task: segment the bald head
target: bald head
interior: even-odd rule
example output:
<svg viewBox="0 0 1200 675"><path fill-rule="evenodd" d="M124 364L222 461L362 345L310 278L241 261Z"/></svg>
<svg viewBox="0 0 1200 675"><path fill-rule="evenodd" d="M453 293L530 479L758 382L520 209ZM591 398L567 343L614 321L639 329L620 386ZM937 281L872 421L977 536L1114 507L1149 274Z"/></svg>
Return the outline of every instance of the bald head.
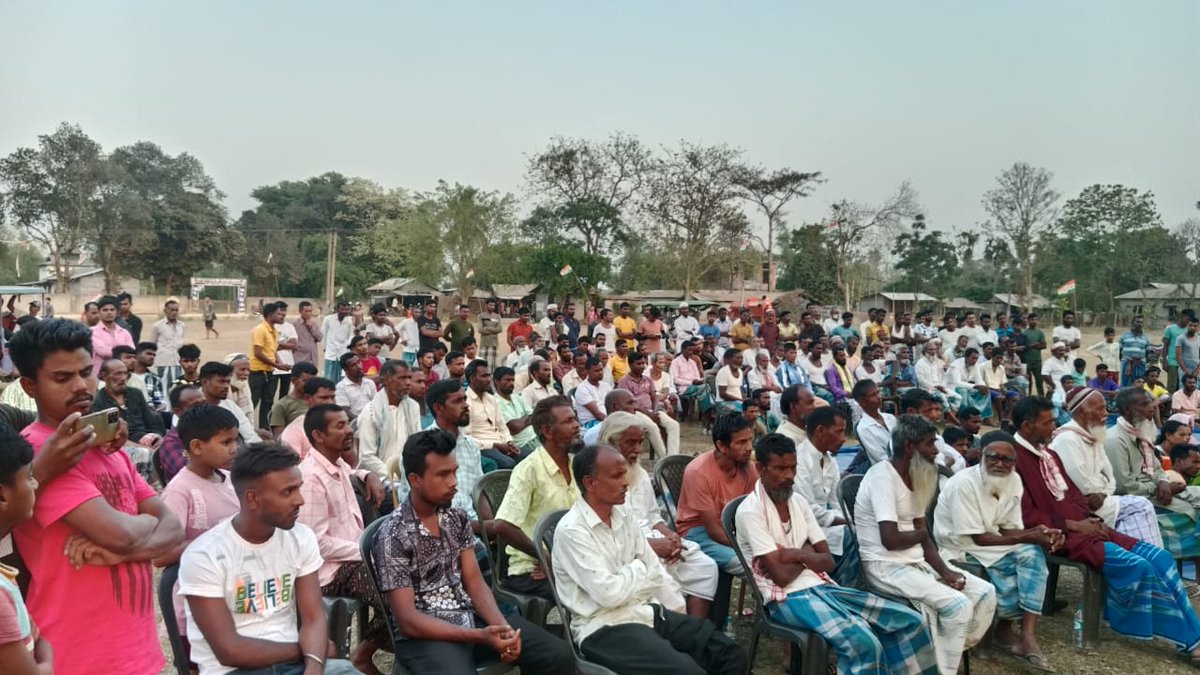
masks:
<svg viewBox="0 0 1200 675"><path fill-rule="evenodd" d="M630 391L622 389L613 389L605 398L605 412L609 414L619 411L632 413L636 412L635 399Z"/></svg>

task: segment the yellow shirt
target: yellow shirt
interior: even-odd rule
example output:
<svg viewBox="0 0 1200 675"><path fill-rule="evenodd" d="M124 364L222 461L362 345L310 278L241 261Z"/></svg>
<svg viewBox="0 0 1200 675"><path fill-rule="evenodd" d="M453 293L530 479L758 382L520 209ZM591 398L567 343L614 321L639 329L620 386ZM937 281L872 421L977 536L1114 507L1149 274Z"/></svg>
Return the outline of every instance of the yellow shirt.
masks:
<svg viewBox="0 0 1200 675"><path fill-rule="evenodd" d="M1152 387L1148 383L1144 384L1144 389L1153 396L1156 400L1160 400L1164 397L1169 395L1169 392L1161 384L1157 384Z"/></svg>
<svg viewBox="0 0 1200 675"><path fill-rule="evenodd" d="M570 508L581 496L573 478L569 484L552 457L544 447L540 447L512 470L509 486L494 518L514 524L532 539L536 523L540 518L551 512ZM509 557L509 575L522 575L531 573L535 567L535 559L509 545L507 549ZM568 474L573 471L571 457L568 461Z"/></svg>
<svg viewBox="0 0 1200 675"><path fill-rule="evenodd" d="M622 357L618 354L613 354L609 359L614 384L629 373L630 369L628 361L628 357Z"/></svg>
<svg viewBox="0 0 1200 675"><path fill-rule="evenodd" d="M254 347L260 347L265 356L273 361L275 361L278 344L278 337L276 327L267 321L263 321L252 330L251 339L251 348L249 358L251 371L264 371L269 373L273 371L273 366L266 363L257 358Z"/></svg>
<svg viewBox="0 0 1200 675"><path fill-rule="evenodd" d="M730 333L733 345L736 349L744 349L749 345L749 341L754 335L754 331L753 322L742 324L740 320L733 323Z"/></svg>
<svg viewBox="0 0 1200 675"><path fill-rule="evenodd" d="M613 319L613 324L616 329L618 339L622 339L622 334L628 334L630 337L624 339L632 341L636 338L632 337L636 332L636 321L631 317L621 317L619 316ZM607 345L607 349L611 352L615 351L615 343ZM631 348L635 345L630 344Z"/></svg>

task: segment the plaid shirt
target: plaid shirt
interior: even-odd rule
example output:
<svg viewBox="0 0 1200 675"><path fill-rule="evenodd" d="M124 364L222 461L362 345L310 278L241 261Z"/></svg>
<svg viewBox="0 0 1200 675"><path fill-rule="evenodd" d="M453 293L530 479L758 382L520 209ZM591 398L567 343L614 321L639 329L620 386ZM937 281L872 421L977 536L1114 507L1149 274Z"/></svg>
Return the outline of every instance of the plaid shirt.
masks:
<svg viewBox="0 0 1200 675"><path fill-rule="evenodd" d="M163 484L169 483L174 476L186 466L187 462L186 452L177 428L173 428L165 434L162 443L157 451L163 475Z"/></svg>
<svg viewBox="0 0 1200 675"><path fill-rule="evenodd" d="M342 563L361 560L358 541L364 529L362 517L350 478L355 474L365 479L367 471L354 472L340 457L332 464L319 451L313 450L299 464L304 480L300 488L305 503L300 507L299 521L310 527L317 536L324 563L318 573L320 584L324 586L332 582Z"/></svg>

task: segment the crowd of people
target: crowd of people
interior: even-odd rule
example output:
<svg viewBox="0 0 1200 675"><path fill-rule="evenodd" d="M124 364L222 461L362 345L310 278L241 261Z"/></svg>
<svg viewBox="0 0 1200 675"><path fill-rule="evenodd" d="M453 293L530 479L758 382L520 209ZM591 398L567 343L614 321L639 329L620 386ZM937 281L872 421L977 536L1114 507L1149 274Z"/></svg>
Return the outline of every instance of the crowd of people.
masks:
<svg viewBox="0 0 1200 675"><path fill-rule="evenodd" d="M1038 641L1051 552L1085 564L1106 578L1106 619L1117 634L1170 641L1191 663L1200 663L1200 625L1174 561L1200 556L1200 453L1191 435L1200 401L1200 326L1189 310L1153 345L1137 317L1129 331L1085 348L1105 362L1086 374L1081 334L1068 311L1047 340L1035 314L933 318L873 310L861 325L852 313L807 306L795 324L789 311L713 308L698 318L686 302L668 320L653 306L636 319L628 302L576 317L576 305L551 306L537 323L527 307L506 322L489 300L476 321L465 304L444 325L433 302L400 319L379 303L361 317L344 301L323 319L307 301L289 321L285 302L263 302L245 351L209 359L190 337L174 300L146 330L125 295L100 297L76 320L27 315L14 322L2 354L15 378L0 398L0 672L157 674L165 664L155 622L156 569L178 569L173 616L189 661L198 673L377 673L376 652L387 651L411 672L472 673L481 662L503 661L533 673L574 673L576 655L620 672L744 673L749 657L715 614L720 575L740 576L760 590L769 618L824 637L841 673L951 673L994 625L996 643L1032 670L1053 671ZM666 518L646 460L680 454L681 425L695 418L713 442L686 467L673 518ZM338 659L321 598L354 598L371 609L351 652ZM492 586L563 605L571 628L563 638L495 599ZM503 500L481 507L472 498L485 474L511 470ZM549 567L536 539L537 524L559 514ZM385 518L369 546L373 568L361 555L367 525ZM492 578L496 541L506 546L506 574ZM845 470L838 461L850 434L861 448ZM860 476L856 500L842 500L845 477ZM737 499L734 530L721 517ZM215 330L210 308L204 313L205 337Z"/></svg>

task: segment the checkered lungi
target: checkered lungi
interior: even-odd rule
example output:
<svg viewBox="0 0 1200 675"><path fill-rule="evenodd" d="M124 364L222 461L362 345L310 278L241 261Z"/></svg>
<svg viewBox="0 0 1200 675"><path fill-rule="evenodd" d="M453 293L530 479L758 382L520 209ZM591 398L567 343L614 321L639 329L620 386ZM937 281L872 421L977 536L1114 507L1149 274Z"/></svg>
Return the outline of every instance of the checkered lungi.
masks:
<svg viewBox="0 0 1200 675"><path fill-rule="evenodd" d="M938 668L943 675L954 675L958 670L964 650L973 646L983 637L990 626L996 609L996 591L990 583L963 571L947 563L950 568L963 574L966 584L961 592L941 582L939 574L927 562L905 563L877 561L863 561L863 570L871 586L912 601L922 613L931 630Z"/></svg>
<svg viewBox="0 0 1200 675"><path fill-rule="evenodd" d="M772 618L786 624L819 634L829 642L837 654L839 673L886 675L890 673L932 673L936 667L936 657L921 614L900 604L860 590L829 584L824 584L790 594L785 600L768 604L767 611Z"/></svg>
<svg viewBox="0 0 1200 675"><path fill-rule="evenodd" d="M1033 544L1020 544L991 565L984 565L988 573L988 578L996 592L996 614L1003 620L1019 619L1024 612L1041 615L1048 578L1048 570L1045 556L1041 548ZM983 564L968 552L968 559Z"/></svg>
<svg viewBox="0 0 1200 675"><path fill-rule="evenodd" d="M1109 526L1117 531L1139 540L1145 541L1159 548L1165 548L1155 507L1147 498L1132 495L1115 496L1119 501L1117 516L1114 523Z"/></svg>

